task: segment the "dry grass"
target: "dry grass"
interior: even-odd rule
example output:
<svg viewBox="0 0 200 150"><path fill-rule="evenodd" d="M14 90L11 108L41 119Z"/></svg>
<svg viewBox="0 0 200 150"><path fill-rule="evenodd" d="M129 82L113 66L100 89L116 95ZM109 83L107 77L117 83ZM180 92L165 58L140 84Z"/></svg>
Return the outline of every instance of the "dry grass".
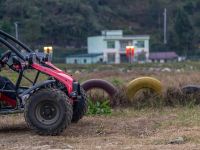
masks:
<svg viewBox="0 0 200 150"><path fill-rule="evenodd" d="M200 130L199 107L194 107L193 109L185 108L164 108L163 110L145 109L138 111L131 108L127 109L119 109L113 110L113 116L88 116L83 119L77 124L72 124L61 136L53 137L45 137L34 134L26 125L22 115L0 116L0 149L82 149L88 150L99 149L169 149L197 149L200 145ZM168 144L169 141L180 136L184 137L185 140L183 144L175 145Z"/></svg>
<svg viewBox="0 0 200 150"><path fill-rule="evenodd" d="M82 71L82 74L72 74L81 81L93 78L100 78L110 81L123 91L118 95L117 94L118 100L116 102L118 106L122 104L125 106L129 105L124 94L123 95L124 88L129 81L138 77L145 76L150 76L158 78L163 83L164 91L164 105L161 107L142 107L116 108L113 111L112 115L106 116L86 116L77 124L72 124L61 136L53 137L45 137L34 134L26 125L22 115L0 116L0 149L85 149L89 150L98 149L106 149L110 150L121 149L139 149L143 150L156 149L199 149L200 145L200 114L199 107L194 104L182 106L178 103L189 102L195 98L193 97L185 97L180 91L181 87L188 84L200 84L200 71L196 70L189 70L178 72L174 69L172 72L152 71L147 68L128 68L129 70L121 71L114 65L115 69L111 70ZM183 144L175 145L168 144L169 141L180 136L184 137L185 140ZM9 71L6 71L2 73L15 81L17 76ZM141 98L137 99L142 102L143 101L149 102L149 99ZM29 72L28 76L32 77L33 73ZM194 99L198 100L198 96ZM175 107L168 107L170 106L177 106ZM154 106L154 103L150 103ZM137 108L141 109L133 109Z"/></svg>
<svg viewBox="0 0 200 150"><path fill-rule="evenodd" d="M133 106L139 107L137 108L144 107L141 105L144 105L148 107L151 106L156 106L157 107L162 105L166 106L187 105L198 104L200 103L200 98L199 100L200 95L196 94L197 95L189 95L189 96L182 93L181 88L186 85L191 84L196 85L200 85L200 71L190 71L178 72L174 71L170 72L154 71L146 71L141 68L141 70L136 69L138 70L136 71L132 70L128 72L123 72L115 70L107 71L102 71L92 72L90 73L84 72L80 74L74 74L74 77L75 76L81 80L81 81L94 78L98 78L107 80L113 83L118 88L120 92L115 99L116 100L115 104L120 105L126 106L127 105L129 106L130 104L125 94L125 88L128 83L129 82L134 79L138 77L145 76L149 76L154 77L160 80L163 86L163 96L161 97L155 97L155 95L148 95L150 94L143 95L138 98L137 98L133 100L140 103L133 103Z"/></svg>

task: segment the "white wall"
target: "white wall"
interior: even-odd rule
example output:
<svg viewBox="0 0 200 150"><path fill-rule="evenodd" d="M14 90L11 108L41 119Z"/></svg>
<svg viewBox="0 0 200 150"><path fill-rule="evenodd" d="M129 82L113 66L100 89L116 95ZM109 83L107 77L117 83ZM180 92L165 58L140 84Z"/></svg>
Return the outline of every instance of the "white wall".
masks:
<svg viewBox="0 0 200 150"><path fill-rule="evenodd" d="M148 60L149 56L149 39L147 40L145 40L145 47L147 54L146 52L146 57Z"/></svg>
<svg viewBox="0 0 200 150"><path fill-rule="evenodd" d="M115 34L119 36L100 36L88 37L88 52L89 54L96 53L103 53L104 62L107 62L107 54L112 53L114 53L116 57L115 58L115 63L120 63L120 56L119 58L120 53L125 53L125 48L122 52L120 49L121 49L120 40L128 40L134 42L131 44L135 45L136 42L141 40L144 41L144 48L135 47L135 53L137 58L137 53L144 51L146 52L146 57L148 60L149 54L149 41L150 37L148 35L140 36L123 36L121 31L114 33L114 31L110 31L112 32L107 32L107 34ZM115 48L113 49L108 49L107 46L107 41L109 41L110 40L114 40L115 42Z"/></svg>
<svg viewBox="0 0 200 150"><path fill-rule="evenodd" d="M121 30L103 30L102 33L103 36L122 36L123 35L123 31Z"/></svg>
<svg viewBox="0 0 200 150"><path fill-rule="evenodd" d="M66 63L69 64L75 64L75 58L77 60L77 64L92 64L97 63L101 60L99 59L103 59L103 56L98 56L96 57L72 57L66 58ZM86 63L84 62L85 58L87 60Z"/></svg>
<svg viewBox="0 0 200 150"><path fill-rule="evenodd" d="M120 50L121 46L120 48L120 42L121 41L117 40L115 42L115 49Z"/></svg>
<svg viewBox="0 0 200 150"><path fill-rule="evenodd" d="M88 43L88 52L89 54L96 53L103 53L103 51L106 47L107 46L105 40L104 42L104 37L102 36L99 36L95 37L88 37L87 43L88 41L87 45Z"/></svg>

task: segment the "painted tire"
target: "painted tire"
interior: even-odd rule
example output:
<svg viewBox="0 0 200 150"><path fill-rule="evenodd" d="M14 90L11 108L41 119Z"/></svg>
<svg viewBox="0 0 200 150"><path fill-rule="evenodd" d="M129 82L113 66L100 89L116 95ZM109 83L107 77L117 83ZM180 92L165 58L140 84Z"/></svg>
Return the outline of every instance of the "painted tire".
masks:
<svg viewBox="0 0 200 150"><path fill-rule="evenodd" d="M104 90L109 96L111 99L114 97L117 92L117 90L114 85L113 86L110 82L100 79L92 79L88 80L82 83L81 85L82 87L86 92L92 89L96 88Z"/></svg>
<svg viewBox="0 0 200 150"><path fill-rule="evenodd" d="M154 78L150 77L139 77L141 78L137 78L133 80L130 82L129 83L127 86L126 93L129 99L132 99L138 91L142 89L147 88L151 89L160 94L162 93L162 86L160 81Z"/></svg>

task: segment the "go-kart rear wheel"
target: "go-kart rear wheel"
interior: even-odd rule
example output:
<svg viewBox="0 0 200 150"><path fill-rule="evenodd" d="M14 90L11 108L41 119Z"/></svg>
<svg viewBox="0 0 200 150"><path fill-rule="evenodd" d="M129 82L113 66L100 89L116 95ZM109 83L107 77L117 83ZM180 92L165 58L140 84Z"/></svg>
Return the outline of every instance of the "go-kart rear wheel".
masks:
<svg viewBox="0 0 200 150"><path fill-rule="evenodd" d="M87 111L87 107L88 103L86 94L84 89L82 88L80 89L81 91L80 99L77 101L75 103L73 107L73 112L72 123L76 123L84 116Z"/></svg>
<svg viewBox="0 0 200 150"><path fill-rule="evenodd" d="M43 89L36 91L27 101L26 106L25 104L25 109L24 116L25 114L25 119L30 128L34 130L37 133L41 135L57 135L61 133L71 122L73 112L72 111L72 107L70 103L69 104L69 99L66 95L66 94L59 90L55 89Z"/></svg>

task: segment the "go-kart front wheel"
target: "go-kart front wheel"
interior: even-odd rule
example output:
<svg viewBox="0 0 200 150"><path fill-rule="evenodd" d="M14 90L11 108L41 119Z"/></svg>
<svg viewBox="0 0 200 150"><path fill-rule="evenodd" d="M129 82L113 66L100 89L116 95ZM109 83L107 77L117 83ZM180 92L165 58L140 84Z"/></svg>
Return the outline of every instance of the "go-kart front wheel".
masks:
<svg viewBox="0 0 200 150"><path fill-rule="evenodd" d="M72 115L73 115L72 106L69 101L69 99L66 95L66 94L59 90L55 89L43 89L36 91L27 101L27 102L25 106L25 111L24 113L25 119L30 128L32 129L37 133L41 135L58 135L71 123Z"/></svg>

